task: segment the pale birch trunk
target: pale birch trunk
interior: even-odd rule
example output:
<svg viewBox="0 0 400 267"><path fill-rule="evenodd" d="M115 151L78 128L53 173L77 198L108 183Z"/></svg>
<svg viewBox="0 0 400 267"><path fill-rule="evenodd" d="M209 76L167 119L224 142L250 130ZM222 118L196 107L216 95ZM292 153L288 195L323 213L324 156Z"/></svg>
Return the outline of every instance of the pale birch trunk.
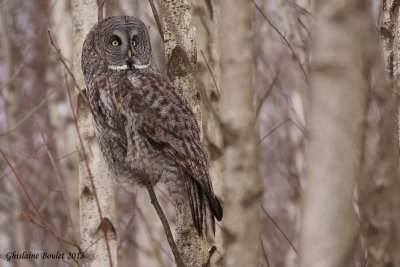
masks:
<svg viewBox="0 0 400 267"><path fill-rule="evenodd" d="M377 69L375 76L371 79L375 82L371 89L368 105L367 115L368 115L364 157L363 164L364 173L363 177L359 182L360 208L362 221L361 232L368 258L368 265L377 267L390 266L400 266L400 227L398 222L400 217L400 190L399 159L397 127L398 96L393 88L398 88L400 80L399 35L399 7L397 1L383 1L383 6L381 22L381 32L383 44L383 50L385 57L387 74L385 76L381 55L378 44L376 44L374 53L375 57L373 61ZM392 80L391 84L385 79L388 75ZM379 109L379 114L375 111Z"/></svg>
<svg viewBox="0 0 400 267"><path fill-rule="evenodd" d="M85 252L84 266L117 266L117 241L115 229L116 222L114 184L107 168L95 136L92 121L92 116L89 108L81 96L78 96L77 113L78 119L79 133L83 144L78 140L77 149L78 147L80 181L79 186L80 208L81 247ZM86 35L90 29L97 21L98 16L97 11L97 0L73 0L72 5L73 27L73 68L75 77L80 88L85 88L85 85L81 68L81 54L83 42Z"/></svg>
<svg viewBox="0 0 400 267"><path fill-rule="evenodd" d="M162 0L161 4L163 19L165 50L167 65L167 73L169 78L176 86L182 90L184 95L189 102L193 111L196 115L197 121L201 126L201 117L199 104L200 99L195 80L195 73L197 60L196 54L195 30L191 24L192 17L191 4L191 0ZM193 226L190 209L184 209L189 212L182 213L176 212L176 244L182 258L183 263L187 266L203 266L208 260L208 254L205 239L201 238ZM190 61L191 66L187 66Z"/></svg>
<svg viewBox="0 0 400 267"><path fill-rule="evenodd" d="M219 113L219 106L220 94L219 90L220 84L220 69L218 47L219 43L217 26L219 15L219 9L217 1L210 1L207 6L206 1L200 0L194 1L194 7L197 12L194 12L193 23L196 28L196 35L198 66L198 76L199 80L204 86L205 93L208 100L202 100L201 110L202 114L202 128L204 137L203 142L207 148L212 161L212 165L210 171L214 192L219 197L220 201L224 202L222 188L223 148L223 140L221 130L217 120L214 116L212 111L205 101L209 101L210 106L215 112ZM221 228L217 225L213 244L216 246L217 250L213 255L211 259L211 266L222 266L222 255L224 254L222 233Z"/></svg>
<svg viewBox="0 0 400 267"><path fill-rule="evenodd" d="M224 210L223 231L225 253L224 258L224 266L259 266L260 246L259 228L260 224L260 199L262 192L262 186L258 171L258 149L254 114L253 109L253 80L252 73L253 61L252 38L252 8L246 1L236 0L219 0L220 15L218 27L221 71L221 113L224 124L222 130L225 148L224 155L223 185L224 197Z"/></svg>
<svg viewBox="0 0 400 267"><path fill-rule="evenodd" d="M315 267L319 266L330 267L349 266L357 234L359 221L354 210L355 179L360 175L361 149L366 95L368 89L367 76L370 60L368 47L371 39L366 37L372 32L367 1L359 0L339 0L334 2L330 1L317 1L315 7L315 26L313 38L310 88L307 94L307 103L306 118L308 134L306 148L306 173L307 181L303 202L303 216L300 240L300 267Z"/></svg>
<svg viewBox="0 0 400 267"><path fill-rule="evenodd" d="M383 49L385 57L386 68L393 82L396 89L395 91L396 103L398 110L398 116L397 120L398 124L397 128L398 132L398 145L400 145L400 98L399 96L400 92L399 88L400 84L400 51L399 53L400 45L400 28L399 5L397 1L393 0L382 0L382 8L381 27L380 31L382 38L383 45Z"/></svg>

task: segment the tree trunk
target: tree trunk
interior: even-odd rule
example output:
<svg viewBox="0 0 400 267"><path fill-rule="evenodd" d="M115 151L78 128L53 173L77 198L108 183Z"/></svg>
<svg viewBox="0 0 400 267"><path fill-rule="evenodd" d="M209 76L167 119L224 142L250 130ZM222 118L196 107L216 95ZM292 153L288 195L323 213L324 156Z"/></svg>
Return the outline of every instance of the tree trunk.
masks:
<svg viewBox="0 0 400 267"><path fill-rule="evenodd" d="M321 266L330 267L348 266L352 253L357 234L358 220L353 207L355 183L355 178L360 175L361 150L366 94L368 88L367 77L370 60L368 47L371 39L366 37L373 31L371 27L368 7L368 2L361 0L341 0L339 1L317 1L315 7L315 25L312 51L313 55L311 70L311 83L307 97L308 108L306 112L307 129L309 134L306 146L306 173L307 181L306 190L303 202L303 219L300 240L300 266L305 267Z"/></svg>
<svg viewBox="0 0 400 267"><path fill-rule="evenodd" d="M223 203L224 201L222 189L222 177L223 159L222 155L223 147L222 133L218 122L209 106L204 101L208 101L215 112L219 113L219 106L220 94L219 90L220 84L220 67L218 46L219 42L217 29L219 14L219 8L216 0L209 1L197 0L194 3L193 23L196 28L197 51L198 63L198 75L199 82L203 84L207 100L202 100L201 110L202 114L202 119L203 141L208 150L212 163L210 171L213 187L215 193ZM222 255L224 254L222 233L221 228L217 225L213 244L216 246L217 250L213 255L211 259L211 266L222 266Z"/></svg>
<svg viewBox="0 0 400 267"><path fill-rule="evenodd" d="M78 149L80 181L80 216L81 238L81 247L85 252L84 266L117 266L117 239L115 229L116 224L114 186L111 176L105 163L94 133L92 122L92 116L89 108L83 99L81 95L78 96L77 111L79 134ZM73 0L72 5L73 27L73 63L74 75L80 88L84 89L85 85L81 68L81 54L83 42L86 35L97 20L97 0Z"/></svg>
<svg viewBox="0 0 400 267"><path fill-rule="evenodd" d="M400 60L398 51L399 47L399 26L398 22L399 8L397 1L383 1L383 6L381 22L381 32L387 72L385 75L380 50L376 41L375 57L373 61L377 69L375 76L371 80L375 81L369 94L366 126L367 130L364 147L365 147L363 165L364 169L363 178L359 182L360 207L362 220L361 231L368 257L368 265L380 267L387 266L400 266L400 227L398 222L400 217L400 185L398 139L396 132L397 125L398 99L393 89L398 87L399 82ZM393 80L391 84L386 80L387 74ZM379 114L375 111L379 109Z"/></svg>
<svg viewBox="0 0 400 267"><path fill-rule="evenodd" d="M195 74L197 60L196 54L195 31L191 24L192 13L190 0L161 0L161 6L162 10L166 59L167 63L167 73L169 78L178 88L182 90L184 95L189 102L193 111L196 115L197 121L201 126L201 117L199 103L200 99L195 80ZM206 264L208 260L208 254L205 240L199 236L193 225L189 207L184 213L179 213L177 208L176 219L176 244L183 261L186 266L202 266Z"/></svg>
<svg viewBox="0 0 400 267"><path fill-rule="evenodd" d="M259 266L260 244L259 230L260 220L259 207L262 188L258 170L258 153L257 136L255 130L253 106L253 96L252 69L253 65L252 42L252 8L246 1L236 0L225 0L218 2L221 13L218 26L220 62L221 66L221 110L223 122L222 130L225 148L224 154L223 187L225 203L224 207L223 233L225 249L224 266Z"/></svg>

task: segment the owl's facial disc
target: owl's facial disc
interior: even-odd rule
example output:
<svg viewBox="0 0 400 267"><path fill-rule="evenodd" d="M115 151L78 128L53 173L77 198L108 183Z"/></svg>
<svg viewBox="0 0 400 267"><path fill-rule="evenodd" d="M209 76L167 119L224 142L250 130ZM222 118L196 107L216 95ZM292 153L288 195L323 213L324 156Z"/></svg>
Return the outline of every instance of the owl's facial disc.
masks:
<svg viewBox="0 0 400 267"><path fill-rule="evenodd" d="M151 47L147 32L142 30L141 27L136 28L131 25L127 25L122 30L120 28L110 31L110 35L104 36L106 45L108 65L109 69L118 70L138 69L142 69L150 67L152 58L151 55Z"/></svg>

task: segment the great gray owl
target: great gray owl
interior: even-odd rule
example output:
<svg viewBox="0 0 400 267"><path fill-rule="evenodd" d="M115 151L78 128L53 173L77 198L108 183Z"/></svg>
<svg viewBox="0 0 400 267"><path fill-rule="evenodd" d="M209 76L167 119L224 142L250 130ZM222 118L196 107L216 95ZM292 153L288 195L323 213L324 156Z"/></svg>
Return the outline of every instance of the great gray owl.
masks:
<svg viewBox="0 0 400 267"><path fill-rule="evenodd" d="M109 17L94 25L86 37L83 47L82 58L82 67L86 85L86 91L94 121L95 132L105 159L115 178L127 188L132 188L136 184L142 185L148 180L154 185L160 180L166 183L172 202L178 210L189 206L193 223L201 236L206 229L208 216L211 220L211 224L214 232L215 222L214 216L218 220L222 220L222 208L213 191L209 173L209 159L200 141L199 130L195 117L183 95L169 80L161 75L156 66L153 56L147 28L142 21L134 17L125 16L121 17Z"/></svg>

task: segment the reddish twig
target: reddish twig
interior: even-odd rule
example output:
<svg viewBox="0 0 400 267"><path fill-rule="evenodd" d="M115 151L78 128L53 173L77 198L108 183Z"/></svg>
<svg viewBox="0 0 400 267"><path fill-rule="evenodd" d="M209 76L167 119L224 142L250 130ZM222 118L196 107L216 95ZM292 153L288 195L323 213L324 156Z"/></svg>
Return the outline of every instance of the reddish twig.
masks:
<svg viewBox="0 0 400 267"><path fill-rule="evenodd" d="M33 208L36 214L39 218L44 228L48 230L50 233L59 243L67 252L68 250L69 249L65 246L65 242L47 222L45 218L38 207L33 200L31 196L25 186L20 176L17 171L1 148L0 149L0 153L12 171L21 189L26 198ZM74 260L78 265L79 265L78 261Z"/></svg>
<svg viewBox="0 0 400 267"><path fill-rule="evenodd" d="M299 256L298 252L294 245L290 240L285 233L275 221L266 210L264 207L264 206L261 205L261 207L264 212L274 225L283 236L292 248L296 254L298 256Z"/></svg>
<svg viewBox="0 0 400 267"><path fill-rule="evenodd" d="M152 232L151 231L148 220L146 222L145 216L139 206L137 206L137 209L139 214L143 221L147 232L150 239L151 239L152 247L156 255L159 262L162 263L159 253L156 253L156 247L154 246L157 246L159 250L161 250L166 256L171 258L171 260L173 260L167 250L162 247L160 242L157 241L154 237ZM160 264L161 266L163 265L161 264ZM155 244L157 245L154 245Z"/></svg>
<svg viewBox="0 0 400 267"><path fill-rule="evenodd" d="M67 202L67 197L64 190L65 186L63 182L64 178L62 173L61 173L51 152L48 146L48 144L43 130L37 118L36 112L34 110L33 112L32 104L27 100L29 99L25 98L25 102L27 102L28 106L28 107L33 114L33 119L35 124L39 131L42 141L51 164L55 173L55 175L61 187L62 194L64 201L65 204L67 208L68 215L70 219L73 233L75 238L76 237L76 233L75 228L72 222L72 217L71 212L69 206Z"/></svg>
<svg viewBox="0 0 400 267"><path fill-rule="evenodd" d="M0 133L0 137L2 137L10 133L20 126L21 125L28 119L38 110L43 106L44 106L54 92L51 92L45 96L40 102L40 103L35 106L32 110L17 122L4 132L2 133Z"/></svg>
<svg viewBox="0 0 400 267"><path fill-rule="evenodd" d="M268 133L263 138L258 141L258 145L260 143L268 137L283 125L289 121L290 121L290 118L287 118L287 119L276 126Z"/></svg>
<svg viewBox="0 0 400 267"><path fill-rule="evenodd" d="M253 1L254 5L264 18L267 22L274 30L279 36L284 43L289 49L291 52L293 57L298 64L303 74L306 81L307 83L308 81L308 77L303 65L297 55L289 41L287 39L279 30L269 19L264 13L261 9L255 2L254 0Z"/></svg>
<svg viewBox="0 0 400 267"><path fill-rule="evenodd" d="M265 249L263 241L261 235L260 237L260 241L262 249L263 255L267 265L267 267L270 267L269 261L268 259L268 255Z"/></svg>
<svg viewBox="0 0 400 267"><path fill-rule="evenodd" d="M58 59L62 64L72 79L74 83L74 85L77 89L87 105L89 102L85 94L81 88L80 87L72 71L68 66L63 56L62 57L61 49L59 48L54 40L54 39L50 30L49 29L48 34L51 45L57 53Z"/></svg>

